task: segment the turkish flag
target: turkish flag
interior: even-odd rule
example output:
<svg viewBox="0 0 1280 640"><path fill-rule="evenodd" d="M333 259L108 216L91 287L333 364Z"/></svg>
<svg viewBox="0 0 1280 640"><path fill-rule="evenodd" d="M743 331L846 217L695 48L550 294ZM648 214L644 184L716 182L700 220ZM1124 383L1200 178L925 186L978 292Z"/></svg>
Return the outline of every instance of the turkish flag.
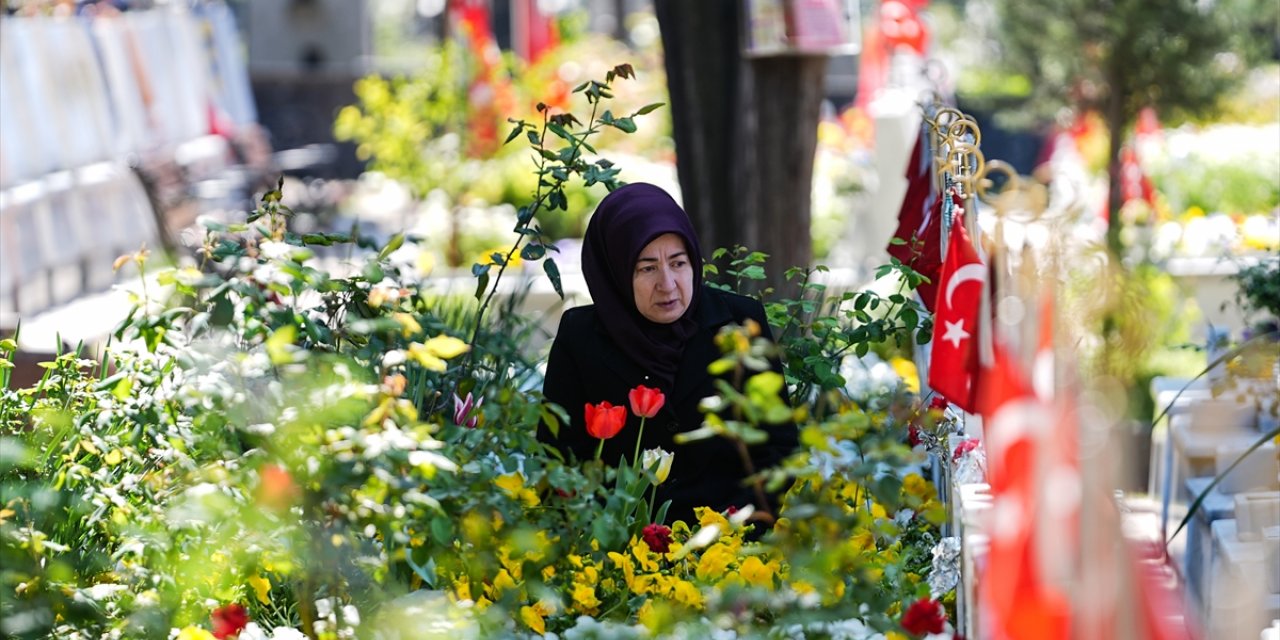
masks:
<svg viewBox="0 0 1280 640"><path fill-rule="evenodd" d="M980 365L977 342L981 295L988 276L988 269L980 260L964 227L961 214L953 218L946 259L940 271L934 305L935 315L934 333L928 377L928 385L954 404L971 413L978 412L977 383Z"/></svg>
<svg viewBox="0 0 1280 640"><path fill-rule="evenodd" d="M992 504L987 529L990 535L988 555L981 579L981 599L989 625L991 638L1000 639L1065 639L1070 637L1071 603L1063 592L1046 579L1036 548L1037 529L1042 516L1041 507L1046 497L1041 473L1048 453L1045 440L1056 418L1053 408L1033 394L1030 381L997 340L994 363L983 371L980 408L986 419L984 426Z"/></svg>
<svg viewBox="0 0 1280 640"><path fill-rule="evenodd" d="M927 133L922 129L918 134L911 158L906 168L905 175L909 183L898 216L899 224L892 237L900 242L891 242L886 250L888 254L909 265L916 259L912 246L914 238L918 236L926 225L927 215L930 211L930 206L936 198L934 193L930 167L925 161L929 155L926 146ZM928 236L923 236L921 240L927 240Z"/></svg>

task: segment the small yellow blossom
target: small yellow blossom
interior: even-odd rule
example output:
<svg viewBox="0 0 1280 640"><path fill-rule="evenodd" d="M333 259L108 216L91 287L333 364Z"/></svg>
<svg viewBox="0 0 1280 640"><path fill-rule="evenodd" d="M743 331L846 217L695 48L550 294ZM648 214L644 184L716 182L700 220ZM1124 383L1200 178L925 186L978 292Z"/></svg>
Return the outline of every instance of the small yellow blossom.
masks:
<svg viewBox="0 0 1280 640"><path fill-rule="evenodd" d="M519 501L527 507L534 507L541 503L535 492L525 487L523 475L518 472L514 472L500 476L494 480L494 484L504 491L508 496Z"/></svg>
<svg viewBox="0 0 1280 640"><path fill-rule="evenodd" d="M773 586L774 567L761 561L758 556L749 556L742 563L739 569L739 573L747 583L757 587L771 589Z"/></svg>
<svg viewBox="0 0 1280 640"><path fill-rule="evenodd" d="M732 528L724 515L714 510L707 507L699 507L695 509L695 515L698 519L699 523L702 527L707 527L713 524L718 525L721 531L730 531Z"/></svg>
<svg viewBox="0 0 1280 640"><path fill-rule="evenodd" d="M918 371L916 367L912 361L901 357L895 357L890 359L890 365L898 376L902 379L907 390L916 394L920 394L920 385Z"/></svg>
<svg viewBox="0 0 1280 640"><path fill-rule="evenodd" d="M396 312L390 315L394 321L400 325L403 337L408 338L421 333L422 327L412 315L404 312Z"/></svg>
<svg viewBox="0 0 1280 640"><path fill-rule="evenodd" d="M590 615L596 614L600 603L596 595L595 587L585 584L576 582L573 586L571 594L573 602L577 609L583 613Z"/></svg>
<svg viewBox="0 0 1280 640"><path fill-rule="evenodd" d="M539 634L545 634L546 628L544 617L554 612L554 608L547 604L542 602L538 602L531 606L525 606L520 608L520 615L521 619L530 629Z"/></svg>
<svg viewBox="0 0 1280 640"><path fill-rule="evenodd" d="M181 630L177 637L177 640L216 640L215 636L207 630L194 626L189 626Z"/></svg>
<svg viewBox="0 0 1280 640"><path fill-rule="evenodd" d="M271 584L268 578L259 575L248 578L248 584L252 587L259 602L263 604L270 604L269 594L271 589Z"/></svg>
<svg viewBox="0 0 1280 640"><path fill-rule="evenodd" d="M677 580L674 586L672 594L673 599L683 604L700 610L704 605L704 599L701 591L693 583L683 580Z"/></svg>
<svg viewBox="0 0 1280 640"><path fill-rule="evenodd" d="M702 555L695 572L698 578L702 580L708 580L714 578L721 578L728 567L737 558L730 547L722 543L718 543L708 548Z"/></svg>

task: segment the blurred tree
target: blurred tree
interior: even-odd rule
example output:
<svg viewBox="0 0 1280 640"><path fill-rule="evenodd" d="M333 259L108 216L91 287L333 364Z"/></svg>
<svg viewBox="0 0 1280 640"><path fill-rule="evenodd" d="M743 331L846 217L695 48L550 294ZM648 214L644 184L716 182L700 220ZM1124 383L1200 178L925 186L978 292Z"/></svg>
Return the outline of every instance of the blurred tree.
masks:
<svg viewBox="0 0 1280 640"><path fill-rule="evenodd" d="M1081 110L1095 110L1103 116L1110 136L1108 162L1109 190L1107 247L1115 254L1120 253L1121 147L1141 108L1152 107L1168 122L1213 114L1224 96L1242 82L1252 64L1272 51L1280 18L1280 4L1272 0L1172 0L1152 3L1145 0L994 0L1000 16L1001 60L1007 68L1028 78L1032 87L1029 108L1044 113L1066 105Z"/></svg>
<svg viewBox="0 0 1280 640"><path fill-rule="evenodd" d="M664 49L679 174L684 203L706 251L740 244L771 255L766 284L782 294L792 294L785 280L785 270L793 266L808 267L813 257L810 230L811 183L827 56L818 55L791 55L747 60L742 54L741 25L744 19L742 0L655 0Z"/></svg>

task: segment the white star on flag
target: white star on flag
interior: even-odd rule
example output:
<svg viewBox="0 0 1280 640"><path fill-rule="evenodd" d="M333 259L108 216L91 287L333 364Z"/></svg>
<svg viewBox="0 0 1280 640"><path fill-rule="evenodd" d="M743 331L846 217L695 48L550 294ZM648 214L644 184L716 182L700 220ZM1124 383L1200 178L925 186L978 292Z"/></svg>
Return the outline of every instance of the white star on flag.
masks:
<svg viewBox="0 0 1280 640"><path fill-rule="evenodd" d="M946 341L951 342L954 348L958 348L962 340L967 339L972 335L963 329L964 319L962 318L956 322L944 321L946 327L946 331L942 339Z"/></svg>

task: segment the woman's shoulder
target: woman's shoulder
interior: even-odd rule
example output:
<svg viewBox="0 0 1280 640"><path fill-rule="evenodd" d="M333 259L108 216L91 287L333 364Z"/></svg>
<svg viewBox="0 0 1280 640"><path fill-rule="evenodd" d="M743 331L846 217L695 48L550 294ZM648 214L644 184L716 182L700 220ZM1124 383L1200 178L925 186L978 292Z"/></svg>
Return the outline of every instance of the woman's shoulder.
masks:
<svg viewBox="0 0 1280 640"><path fill-rule="evenodd" d="M594 305L584 305L565 310L562 315L560 321L560 331L580 329L592 326L596 321L596 314Z"/></svg>
<svg viewBox="0 0 1280 640"><path fill-rule="evenodd" d="M733 292L704 285L703 291L707 300L712 301L713 305L721 306L728 310L733 317L739 319L745 316L763 316L764 310L762 303L754 298Z"/></svg>

